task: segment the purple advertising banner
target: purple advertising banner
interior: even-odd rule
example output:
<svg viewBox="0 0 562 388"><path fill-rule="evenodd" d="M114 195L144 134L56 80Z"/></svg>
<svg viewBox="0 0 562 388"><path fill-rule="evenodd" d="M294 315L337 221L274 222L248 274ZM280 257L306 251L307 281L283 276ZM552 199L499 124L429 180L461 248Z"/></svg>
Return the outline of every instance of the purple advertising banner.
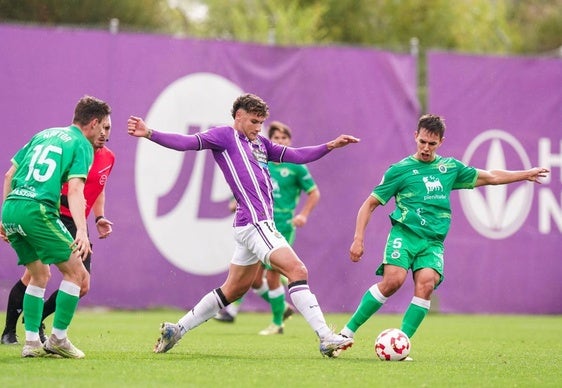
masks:
<svg viewBox="0 0 562 388"><path fill-rule="evenodd" d="M112 132L108 146L116 153L116 163L106 188L106 217L114 222L113 233L107 240L98 240L91 219L90 232L94 246L91 289L80 305L119 308L146 308L164 306L191 308L205 292L222 285L233 250L232 216L226 207L231 195L209 152L176 152L127 135L126 122L129 115L143 116L151 127L167 132L194 133L216 125L233 123L229 112L235 98L246 91L258 94L270 104L270 120L281 120L293 128L294 146L321 144L345 132L361 138L361 143L334 152L308 166L321 192L321 199L305 227L298 231L294 248L309 269L310 284L325 312L352 312L366 289L378 280L374 272L380 261L392 206L384 207L371 223L367 254L359 264L351 263L348 252L353 236L357 211L391 162L413 150L413 135L419 111L416 95L416 60L412 56L362 48L336 47L287 48L220 41L200 41L152 35L126 34L60 28L52 29L2 25L0 29L0 97L3 117L0 170L7 171L13 154L38 131L48 127L69 125L77 99L88 93L107 101L112 107ZM0 245L0 309L4 309L10 288L23 272L10 245ZM384 311L402 311L411 299L411 284L390 300ZM265 311L269 307L250 292L244 304L244 309ZM57 288L60 277L55 269L47 293ZM451 309L479 308L450 300ZM526 256L526 267L537 261ZM467 295L471 285L460 287ZM451 276L453 286L458 276Z"/></svg>
<svg viewBox="0 0 562 388"><path fill-rule="evenodd" d="M322 195L306 226L298 230L294 248L308 267L311 287L325 312L353 312L365 290L380 279L373 273L380 262L394 202L377 209L369 225L365 255L359 263L351 263L348 252L353 236L357 211L390 164L415 151L414 132L420 111L416 97L416 61L412 56L362 48L336 47L287 48L220 41L201 41L160 36L65 29L50 29L0 25L0 98L3 116L0 171L8 170L10 157L35 133L44 128L71 124L74 105L84 93L100 97L111 104L113 128L108 146L116 153L116 163L106 189L106 216L114 222L114 233L106 240L98 240L92 223L90 230L94 248L91 289L80 305L119 308L192 307L205 292L222 285L233 250L232 216L226 207L231 195L209 152L178 152L126 135L126 121L129 115L143 116L150 126L163 131L193 133L216 125L231 124L230 108L237 95L250 91L263 97L270 105L270 120L284 121L292 128L294 146L324 143L345 132L361 138L361 143L337 150L309 166ZM493 58L432 52L428 62L430 111L445 116L448 133L439 154L453 156L479 168L524 169L538 164L552 169L551 177L541 185L526 183L461 191L453 195L453 220L445 251L445 281L435 293L431 310L447 312L490 313L562 313L561 251L562 245L562 61L549 59ZM23 272L9 244L0 243L0 310L4 309L10 288ZM380 312L403 312L412 297L411 279L387 303ZM249 292L242 309L266 311L269 306ZM60 279L55 269L47 293L57 286Z"/></svg>
<svg viewBox="0 0 562 388"><path fill-rule="evenodd" d="M441 311L453 312L504 313L562 313L562 59L485 57L432 52L428 57L429 91L429 107L431 112L445 117L447 125L446 139L438 153L456 157L477 168L518 170L538 166L551 169L550 177L540 185L529 182L459 191L453 200L453 222L446 244L445 260L446 279L436 295Z"/></svg>

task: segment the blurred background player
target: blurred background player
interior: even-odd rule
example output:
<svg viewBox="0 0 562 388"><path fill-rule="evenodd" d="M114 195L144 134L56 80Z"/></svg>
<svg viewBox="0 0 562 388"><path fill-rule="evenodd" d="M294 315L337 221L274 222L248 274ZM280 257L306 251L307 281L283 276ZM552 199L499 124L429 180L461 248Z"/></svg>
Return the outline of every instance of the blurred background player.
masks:
<svg viewBox="0 0 562 388"><path fill-rule="evenodd" d="M81 286L89 275L82 262L91 250L85 214L84 184L93 161L93 145L110 125L110 108L108 104L94 97L86 96L79 100L75 108L72 126L45 129L38 133L11 158L12 165L5 174L3 191L2 222L0 226L0 235L17 253L19 265L25 265L31 276L23 299L26 341L22 351L22 357L40 357L52 352L66 358L85 358L84 353L70 342L67 332L78 305ZM56 302L52 333L44 344L40 340L39 333L44 303L44 295L50 276L49 264L55 264L63 278L60 284ZM75 239L60 220L59 205L62 185L68 181L68 206L76 227Z"/></svg>
<svg viewBox="0 0 562 388"><path fill-rule="evenodd" d="M274 220L278 231L285 237L289 244L293 245L296 234L296 228L304 226L307 222L310 214L320 199L320 193L306 165L269 162L268 164L273 186L273 206ZM294 311L291 305L286 303L285 292L279 272L272 270L270 266L264 265L260 269L252 286L253 291L270 303L273 317L270 325L258 334L263 335L283 334L283 321L292 315ZM278 121L272 121L268 128L268 137L275 143L287 146L291 146L292 130L285 124ZM222 321L232 322L238 311L240 304L239 300L219 312L215 319ZM299 213L295 215L302 191L307 194L305 202ZM236 307L229 310L232 305Z"/></svg>
<svg viewBox="0 0 562 388"><path fill-rule="evenodd" d="M86 219L92 210L95 217L95 223L100 240L107 237L112 233L112 222L105 218L105 186L114 165L115 155L105 144L109 140L111 128L111 120L107 120L105 129L95 141L93 163L89 171L84 187L84 195L86 202L86 209L85 213ZM16 332L17 322L23 308L23 300L26 288L29 283L30 275L27 268L22 277L11 289L7 305L5 326L1 339L1 344L18 344ZM60 201L60 219L74 238L77 230L68 205L68 182L62 186ZM43 320L55 311L56 299L59 290L55 290L45 303L43 311L39 333L41 342L46 342ZM90 278L86 277L81 287L80 298L88 292L90 285ZM87 271L91 274L91 253L88 253L83 263Z"/></svg>

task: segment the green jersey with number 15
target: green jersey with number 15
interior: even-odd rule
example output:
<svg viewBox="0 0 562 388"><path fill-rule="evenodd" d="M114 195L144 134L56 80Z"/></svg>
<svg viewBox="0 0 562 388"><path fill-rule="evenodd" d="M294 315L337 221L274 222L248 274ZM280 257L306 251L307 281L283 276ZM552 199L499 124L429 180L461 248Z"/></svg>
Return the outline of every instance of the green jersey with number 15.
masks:
<svg viewBox="0 0 562 388"><path fill-rule="evenodd" d="M81 178L85 180L93 160L93 146L77 127L73 125L67 127L46 129L38 133L21 149L15 154L11 161L16 168L11 187L12 191L8 194L7 199L18 199L35 200L54 208L58 211L62 184L72 178Z"/></svg>
<svg viewBox="0 0 562 388"><path fill-rule="evenodd" d="M474 188L477 178L477 170L454 158L445 158L437 156L435 160L429 163L423 162L410 156L393 165L386 171L380 184L373 190L372 195L384 205L394 196L397 208L390 214L392 224L400 223L422 238L443 241L449 231L451 218L450 199L451 190Z"/></svg>

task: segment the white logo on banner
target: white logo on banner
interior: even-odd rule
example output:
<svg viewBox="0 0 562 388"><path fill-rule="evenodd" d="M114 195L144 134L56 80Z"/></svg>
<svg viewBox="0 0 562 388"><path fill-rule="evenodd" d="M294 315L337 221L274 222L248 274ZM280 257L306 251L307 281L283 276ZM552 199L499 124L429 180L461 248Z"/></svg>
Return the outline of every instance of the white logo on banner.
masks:
<svg viewBox="0 0 562 388"><path fill-rule="evenodd" d="M462 208L468 220L475 230L484 236L493 239L503 239L515 233L525 221L529 213L531 207L534 189L532 183L528 182L518 185L509 196L507 185L491 186L486 186L472 190L460 190L460 197ZM524 169L531 168L531 163L524 149L517 139L505 131L494 129L480 134L470 144L463 157L463 162L469 164L474 155L480 152L488 146L486 169L510 169L505 156L504 147L510 147L520 159Z"/></svg>
<svg viewBox="0 0 562 388"><path fill-rule="evenodd" d="M200 275L213 275L227 270L234 246L232 231L232 216L226 206L232 195L222 174L214 162L210 150L179 152L142 139L138 142L135 171L135 184L140 213L147 232L160 253L171 263L187 272ZM230 111L233 101L243 92L239 87L226 79L211 73L197 73L179 79L170 84L155 100L146 117L146 122L150 127L164 132L187 133L193 134L215 126L233 123Z"/></svg>

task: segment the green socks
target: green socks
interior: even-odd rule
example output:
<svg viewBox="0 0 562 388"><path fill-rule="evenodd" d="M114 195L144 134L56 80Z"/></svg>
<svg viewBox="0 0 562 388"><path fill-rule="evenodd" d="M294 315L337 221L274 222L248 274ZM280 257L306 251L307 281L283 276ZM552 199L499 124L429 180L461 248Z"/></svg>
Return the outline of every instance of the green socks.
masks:
<svg viewBox="0 0 562 388"><path fill-rule="evenodd" d="M355 333L359 327L365 323L370 317L380 309L387 299L380 292L377 285L375 283L364 295L357 309L346 325L346 328ZM345 330L341 332L344 333L352 334Z"/></svg>
<svg viewBox="0 0 562 388"><path fill-rule="evenodd" d="M79 300L80 287L73 283L63 280L60 285L56 300L56 308L54 316L53 327L60 330L66 330L71 322L77 307Z"/></svg>
<svg viewBox="0 0 562 388"><path fill-rule="evenodd" d="M255 293L258 295L267 302L269 303L270 301L269 294L268 296L269 290L269 288L267 282L264 280L260 288L255 289L255 288L252 289L254 293Z"/></svg>
<svg viewBox="0 0 562 388"><path fill-rule="evenodd" d="M273 323L278 326L281 326L283 322L283 315L285 308L285 292L283 286L282 286L277 289L269 291L269 303L270 303L273 316Z"/></svg>
<svg viewBox="0 0 562 388"><path fill-rule="evenodd" d="M430 301L422 299L418 297L413 297L411 303L405 313L403 318L401 330L410 338L413 336L428 312L430 307Z"/></svg>
<svg viewBox="0 0 562 388"><path fill-rule="evenodd" d="M348 322L342 331L342 334L352 337L359 327L365 323L372 315L378 311L388 298L381 294L376 283L364 295L357 309ZM414 296L409 306L404 315L401 330L410 338L413 336L430 309L430 301Z"/></svg>
<svg viewBox="0 0 562 388"><path fill-rule="evenodd" d="M29 332L38 333L41 322L44 303L44 298L45 289L37 286L28 285L25 292L23 300L23 310L25 331Z"/></svg>

